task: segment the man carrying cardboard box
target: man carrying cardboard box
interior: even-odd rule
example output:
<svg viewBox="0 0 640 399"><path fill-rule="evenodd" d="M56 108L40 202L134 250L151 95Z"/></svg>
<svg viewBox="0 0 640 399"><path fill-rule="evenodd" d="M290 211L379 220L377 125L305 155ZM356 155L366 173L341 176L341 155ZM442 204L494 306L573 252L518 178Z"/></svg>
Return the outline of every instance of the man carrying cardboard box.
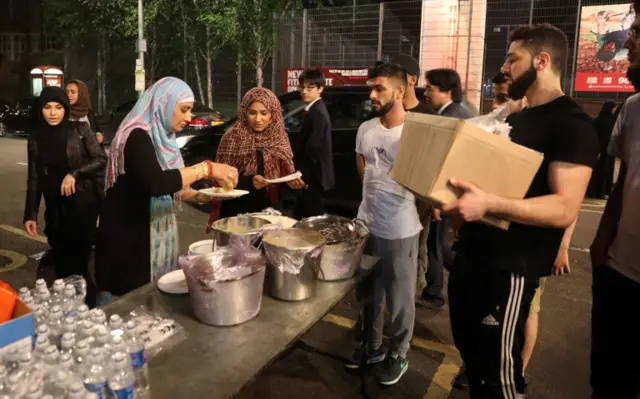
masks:
<svg viewBox="0 0 640 399"><path fill-rule="evenodd" d="M550 275L565 231L576 220L598 152L597 137L591 121L580 106L562 92L560 77L567 60L567 38L563 32L549 24L521 26L511 33L509 51L502 71L513 81L509 90L510 97L517 100L527 96L529 107L507 119L512 128L510 136L512 141L544 154L544 160L523 200L500 197L486 192L471 183L453 180L449 183L462 193L457 200L442 207L443 211L467 222L462 227L457 248L457 257L451 271L449 283L450 316L455 343L467 367L472 398L516 398L524 396L525 385L521 352L524 341L524 329L533 296L540 277ZM502 230L477 222L485 216L493 216L513 222L508 230Z"/></svg>
<svg viewBox="0 0 640 399"><path fill-rule="evenodd" d="M368 365L385 361L378 375L380 384L391 385L397 383L408 369L407 355L413 332L415 317L415 295L417 272L418 238L422 229L416 208L414 194L391 179L388 174L395 157L406 115L403 105L403 99L407 86L407 78L403 69L395 64L383 64L370 69L367 82L371 89L372 106L379 116L362 124L359 129L356 140L357 164L358 171L363 178L363 198L357 216L368 224L370 235L365 250L369 254L380 258L379 269L374 271L372 286L368 287L367 299L358 294L362 306L368 301L368 317L364 318L364 332L369 345L363 351L358 347L344 367L356 369L365 361ZM385 302L390 318L387 331L390 338L390 352L385 352L382 346L385 310Z"/></svg>

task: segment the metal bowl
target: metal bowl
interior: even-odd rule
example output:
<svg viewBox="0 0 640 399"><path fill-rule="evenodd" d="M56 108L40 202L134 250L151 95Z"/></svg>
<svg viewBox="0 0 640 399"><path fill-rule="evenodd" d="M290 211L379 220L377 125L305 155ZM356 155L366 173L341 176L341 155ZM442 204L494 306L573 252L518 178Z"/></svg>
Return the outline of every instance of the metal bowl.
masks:
<svg viewBox="0 0 640 399"><path fill-rule="evenodd" d="M238 216L220 219L216 221L212 224L213 235L213 239L216 247L225 246L229 244L229 239L233 236L241 236L250 239L257 238L260 234L260 228L265 225L270 224L270 222L261 218L249 215L240 215Z"/></svg>

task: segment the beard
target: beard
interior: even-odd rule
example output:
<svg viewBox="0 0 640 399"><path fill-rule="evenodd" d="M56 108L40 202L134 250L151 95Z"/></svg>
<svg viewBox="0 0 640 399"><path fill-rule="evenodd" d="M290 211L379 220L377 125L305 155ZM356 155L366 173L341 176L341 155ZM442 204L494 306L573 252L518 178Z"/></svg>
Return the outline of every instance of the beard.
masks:
<svg viewBox="0 0 640 399"><path fill-rule="evenodd" d="M508 94L511 99L515 100L519 100L525 97L527 90L534 84L537 79L537 73L532 61L529 69L523 73L519 78L513 79L511 84L508 89Z"/></svg>
<svg viewBox="0 0 640 399"><path fill-rule="evenodd" d="M633 86L636 92L640 92L640 66L630 66L627 71L626 76L629 81Z"/></svg>
<svg viewBox="0 0 640 399"><path fill-rule="evenodd" d="M392 98L390 101L385 104L380 106L380 108L376 110L374 107L374 115L378 117L380 117L384 115L390 111L393 107L395 103L395 99Z"/></svg>

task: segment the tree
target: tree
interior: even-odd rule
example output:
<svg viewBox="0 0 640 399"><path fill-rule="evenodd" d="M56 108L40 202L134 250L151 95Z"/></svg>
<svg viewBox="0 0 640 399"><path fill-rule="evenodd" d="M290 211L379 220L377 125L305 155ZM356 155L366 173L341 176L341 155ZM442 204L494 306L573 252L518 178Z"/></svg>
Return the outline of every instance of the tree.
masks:
<svg viewBox="0 0 640 399"><path fill-rule="evenodd" d="M273 15L285 13L294 9L300 8L302 4L300 0L240 0L236 2L238 18L237 22L238 36L238 50L241 54L241 58L252 65L256 71L256 83L258 87L262 87L264 82L263 75L263 70L266 63L271 56L274 44L273 37L275 20Z"/></svg>

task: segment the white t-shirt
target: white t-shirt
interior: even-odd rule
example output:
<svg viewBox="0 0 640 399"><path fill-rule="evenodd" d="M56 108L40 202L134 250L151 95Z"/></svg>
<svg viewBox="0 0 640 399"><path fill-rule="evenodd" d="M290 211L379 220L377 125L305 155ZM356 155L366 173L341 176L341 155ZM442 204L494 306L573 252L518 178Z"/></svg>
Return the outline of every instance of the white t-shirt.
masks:
<svg viewBox="0 0 640 399"><path fill-rule="evenodd" d="M371 233L377 237L390 240L411 237L419 233L422 229L416 207L414 195L402 186L391 179L388 175L395 157L402 132L403 125L388 129L381 125L379 117L362 124L358 131L356 141L356 152L364 156L365 160L365 171L363 181L363 198L358 213L358 218L366 222Z"/></svg>
<svg viewBox="0 0 640 399"><path fill-rule="evenodd" d="M640 169L640 94L636 94L627 100L622 109L614 127L608 151L611 155L621 159L625 164L627 168L626 178L624 182L622 210L618 225L616 236L608 252L609 259L608 264L612 268L635 282L640 283Z"/></svg>

